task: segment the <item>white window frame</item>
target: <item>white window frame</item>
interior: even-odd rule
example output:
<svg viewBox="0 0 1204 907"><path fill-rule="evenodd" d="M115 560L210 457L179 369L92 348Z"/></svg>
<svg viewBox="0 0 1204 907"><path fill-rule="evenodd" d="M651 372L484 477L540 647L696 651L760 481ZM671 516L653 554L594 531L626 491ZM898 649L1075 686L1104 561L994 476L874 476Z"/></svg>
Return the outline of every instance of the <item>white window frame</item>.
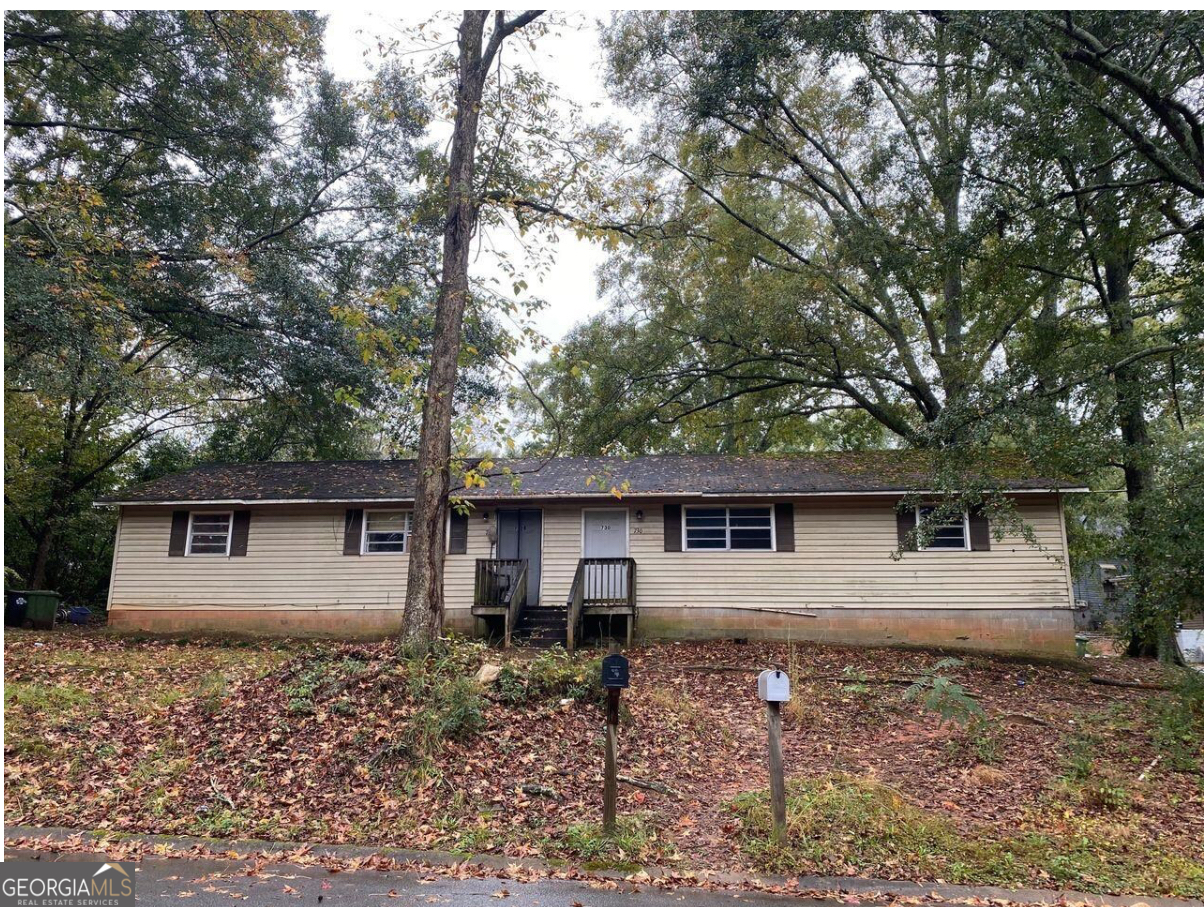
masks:
<svg viewBox="0 0 1204 907"><path fill-rule="evenodd" d="M963 547L938 546L926 545L917 547L919 551L930 552L955 552L972 550L971 546L968 510L962 510ZM935 504L921 504L915 506L915 515L917 531L922 519L921 509L928 508L935 508L939 506ZM934 524L933 529L952 526L957 524L951 522L949 523Z"/></svg>
<svg viewBox="0 0 1204 907"><path fill-rule="evenodd" d="M185 552L185 556L208 557L229 557L230 553L233 531L233 510L229 511L190 511ZM228 522L226 538L226 548L224 552L192 552L194 518L198 516L228 516Z"/></svg>
<svg viewBox="0 0 1204 907"><path fill-rule="evenodd" d="M682 548L684 552L698 553L733 552L739 554L751 554L776 552L776 508L775 504L749 503L728 504L724 503L684 505L682 511ZM754 508L768 508L770 524L771 547L767 549L745 548L731 548L731 540L730 509L735 508ZM701 509L708 510L722 508L727 512L725 517L726 527L726 544L724 548L712 547L691 547L689 543L687 520L689 511Z"/></svg>
<svg viewBox="0 0 1204 907"><path fill-rule="evenodd" d="M377 508L364 510L361 531L361 545L360 549L361 555L396 555L409 553L409 543L412 533L413 509ZM407 516L405 536L402 551L369 551L368 546L369 513L401 513Z"/></svg>

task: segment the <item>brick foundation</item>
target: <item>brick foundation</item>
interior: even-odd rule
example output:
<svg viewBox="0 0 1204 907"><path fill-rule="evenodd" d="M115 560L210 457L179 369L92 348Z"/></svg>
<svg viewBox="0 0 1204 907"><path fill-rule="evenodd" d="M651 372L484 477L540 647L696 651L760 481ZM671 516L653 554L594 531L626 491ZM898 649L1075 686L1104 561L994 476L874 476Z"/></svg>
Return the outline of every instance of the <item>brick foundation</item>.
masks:
<svg viewBox="0 0 1204 907"><path fill-rule="evenodd" d="M115 608L109 611L108 624L111 628L125 632L139 631L159 634L192 633L239 636L382 638L400 632L403 613L401 609L361 610L324 610L180 609L147 609L139 610Z"/></svg>
<svg viewBox="0 0 1204 907"><path fill-rule="evenodd" d="M1072 611L1068 609L964 609L936 611L915 609L820 609L808 612L815 617L770 612L685 607L681 608L643 608L635 630L642 639L702 639L727 638L790 639L852 644L929 646L1058 657L1074 654ZM223 635L255 635L378 638L398 634L402 621L402 609L362 610L136 610L116 608L109 613L109 625L117 630L159 633L209 633ZM476 630L470 613L462 609L447 612L445 628L458 633L471 634Z"/></svg>
<svg viewBox="0 0 1204 907"><path fill-rule="evenodd" d="M1074 636L1072 612L1068 609L948 609L939 611L916 609L817 609L806 612L814 617L780 613L701 608L662 608L641 610L636 633L642 638L679 638L696 639L744 637L762 639L790 639L863 645L904 645L990 651L1054 657L1073 656Z"/></svg>

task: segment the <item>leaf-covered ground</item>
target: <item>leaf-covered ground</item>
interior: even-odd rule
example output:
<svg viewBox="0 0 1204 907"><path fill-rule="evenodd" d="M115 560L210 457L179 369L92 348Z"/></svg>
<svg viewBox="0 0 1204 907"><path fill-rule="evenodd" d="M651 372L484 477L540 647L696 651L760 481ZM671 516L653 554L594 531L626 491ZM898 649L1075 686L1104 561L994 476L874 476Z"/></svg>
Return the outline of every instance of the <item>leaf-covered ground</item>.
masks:
<svg viewBox="0 0 1204 907"><path fill-rule="evenodd" d="M563 859L578 865L658 863L681 869L729 869L1066 886L1100 890L1199 895L1204 892L1204 790L1199 715L1177 693L1092 685L1085 670L973 656L943 671L985 714L963 725L905 698L907 683L938 663L934 653L794 644L680 643L645 647L632 653L632 687L625 695L619 772L653 787L620 785L620 836L611 842L600 836L603 713L596 688L596 663L584 657L509 655L464 642L420 665L396 657L390 644L176 642L122 639L98 632L5 633L5 814L7 823L320 842L361 842ZM786 664L795 680L795 699L784 711L784 751L790 777L790 840L785 848L768 844L764 720L751 669ZM1154 663L1103 659L1090 662L1091 672L1129 680L1166 681ZM498 681L483 691L470 679L484 659L507 664Z"/></svg>

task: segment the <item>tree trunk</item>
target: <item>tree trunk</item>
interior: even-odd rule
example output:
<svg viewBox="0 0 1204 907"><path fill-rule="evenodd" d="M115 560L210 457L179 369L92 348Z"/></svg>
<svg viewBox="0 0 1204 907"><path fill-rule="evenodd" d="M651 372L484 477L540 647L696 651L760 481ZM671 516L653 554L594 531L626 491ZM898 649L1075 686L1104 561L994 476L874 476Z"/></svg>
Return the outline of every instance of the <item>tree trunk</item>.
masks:
<svg viewBox="0 0 1204 907"><path fill-rule="evenodd" d="M967 152L952 110L947 62L946 30L938 21L934 35L937 46L937 88L939 132L935 137L940 150L935 171L931 177L942 218L942 262L943 355L936 357L945 393L945 404L959 404L966 393L967 378L964 357L963 264L965 255L962 236L960 206Z"/></svg>
<svg viewBox="0 0 1204 907"><path fill-rule="evenodd" d="M444 232L441 282L436 303L435 332L423 412L416 471L414 514L409 546L409 565L402 640L408 651L424 653L442 631L443 608L444 532L450 487L450 445L452 413L463 318L468 290L468 261L476 214L473 193L476 144L484 74L481 70L482 37L487 11L465 10L459 32L459 76L448 180L447 213Z"/></svg>
<svg viewBox="0 0 1204 907"><path fill-rule="evenodd" d="M28 576L28 587L35 590L43 588L45 584L47 567L52 541L53 531L48 519L42 525L36 538L36 545Z"/></svg>
<svg viewBox="0 0 1204 907"><path fill-rule="evenodd" d="M28 575L28 588L33 590L45 588L49 560L54 542L57 527L68 512L71 493L70 471L75 460L73 424L69 423L64 435L64 448L55 472L52 476L48 502L32 536L35 541L35 548Z"/></svg>
<svg viewBox="0 0 1204 907"><path fill-rule="evenodd" d="M1117 424L1125 446L1124 469L1127 498L1131 504L1138 502L1151 484L1151 473L1148 460L1149 434L1144 409L1145 402L1139 363L1119 366L1114 372ZM1110 335L1118 345L1117 356L1123 359L1134 350L1134 323L1130 293L1131 264L1126 253L1119 252L1107 257L1104 262L1105 282L1107 292Z"/></svg>
<svg viewBox="0 0 1204 907"><path fill-rule="evenodd" d="M1145 494L1153 487L1153 472L1150 460L1150 437L1145 411L1145 396L1140 364L1135 363L1118 367L1113 374L1117 425L1123 444L1123 468L1128 509L1129 536L1139 542L1131 548L1131 571L1138 581L1145 575L1146 563L1140 541L1143 537ZM1109 332L1117 347L1116 356L1122 360L1134 350L1134 326L1130 286L1132 262L1126 249L1113 247L1104 258L1104 275ZM1168 655L1167 634L1158 615L1141 606L1139 591L1131 613L1129 651L1133 655Z"/></svg>
<svg viewBox="0 0 1204 907"><path fill-rule="evenodd" d="M483 34L489 11L465 10L459 30L459 69L448 179L447 212L444 232L441 281L436 303L435 331L424 404L416 470L414 513L409 545L409 566L402 634L403 647L412 654L423 654L441 633L444 613L443 584L446 524L450 486L451 427L463 320L468 291L468 265L470 246L476 223L477 205L474 190L475 158L482 93L486 77L503 39L537 17L541 11L527 11L506 22L501 12L495 13L495 26L487 47L483 51Z"/></svg>

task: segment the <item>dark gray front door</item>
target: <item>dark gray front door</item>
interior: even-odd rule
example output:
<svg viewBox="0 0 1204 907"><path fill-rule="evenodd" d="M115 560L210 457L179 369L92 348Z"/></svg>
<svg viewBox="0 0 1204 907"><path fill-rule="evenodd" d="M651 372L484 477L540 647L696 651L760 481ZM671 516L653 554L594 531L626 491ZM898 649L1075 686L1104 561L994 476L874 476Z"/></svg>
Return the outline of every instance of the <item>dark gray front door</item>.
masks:
<svg viewBox="0 0 1204 907"><path fill-rule="evenodd" d="M498 542L498 559L523 559L527 561L527 597L525 605L529 607L538 605L540 584L542 533L542 511L538 509L518 509L508 510L498 509L497 514Z"/></svg>

